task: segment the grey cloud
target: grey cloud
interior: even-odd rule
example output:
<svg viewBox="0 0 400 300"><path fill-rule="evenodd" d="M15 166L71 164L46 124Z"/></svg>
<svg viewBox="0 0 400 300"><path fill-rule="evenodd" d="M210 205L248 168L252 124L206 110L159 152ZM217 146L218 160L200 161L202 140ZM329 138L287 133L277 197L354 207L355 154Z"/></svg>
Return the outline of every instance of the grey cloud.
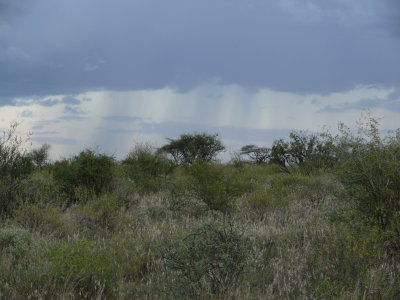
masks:
<svg viewBox="0 0 400 300"><path fill-rule="evenodd" d="M70 96L66 96L68 97L64 97L62 100L62 103L69 104L80 104L81 102L80 100Z"/></svg>
<svg viewBox="0 0 400 300"><path fill-rule="evenodd" d="M17 96L60 94L73 94L96 89L124 90L161 88L169 85L185 90L216 78L220 79L221 84L237 83L243 86L255 87L266 86L274 89L298 92L328 92L352 88L358 84L400 85L399 39L389 39L377 29L380 23L387 23L388 10L383 9L395 4L394 0L378 6L372 0L356 3L368 8L368 14L359 14L353 5L344 5L345 1L329 1L337 4L318 4L327 16L331 12L343 13L347 18L321 18L317 25L302 18L293 18L280 9L277 1L250 0L246 1L216 0L193 1L183 0L118 0L114 1L96 0L83 1L79 0L62 1L38 0L29 2L28 7L22 10L19 17L10 21L10 28L6 38L0 38L0 49L19 49L29 57L28 61L6 59L0 63L0 97L4 99Z"/></svg>
<svg viewBox="0 0 400 300"><path fill-rule="evenodd" d="M34 125L30 128L33 130L41 130L47 126L51 125L55 123L59 123L61 121L57 119L53 119L55 120L40 120L36 121Z"/></svg>
<svg viewBox="0 0 400 300"><path fill-rule="evenodd" d="M68 121L72 120L84 120L89 118L87 117L80 116L76 115L69 115L67 116L61 116L61 117L57 119L60 120Z"/></svg>
<svg viewBox="0 0 400 300"><path fill-rule="evenodd" d="M139 117L131 116L113 115L114 116L104 116L102 119L106 121L121 122L130 122L143 121L143 119Z"/></svg>
<svg viewBox="0 0 400 300"><path fill-rule="evenodd" d="M77 115L85 114L85 112L84 112L78 107L73 106L69 105L66 105L64 111L65 113Z"/></svg>
<svg viewBox="0 0 400 300"><path fill-rule="evenodd" d="M62 99L63 100L55 99L49 99L42 101L38 102L39 105L44 106L53 106L62 103L66 104L75 105L80 104L82 101L78 99L71 96L67 96ZM90 99L86 99L83 101L90 101Z"/></svg>
<svg viewBox="0 0 400 300"><path fill-rule="evenodd" d="M48 135L53 135L60 134L60 132L56 131L35 131L34 134L37 135L41 136Z"/></svg>
<svg viewBox="0 0 400 300"><path fill-rule="evenodd" d="M95 129L97 130L95 131L101 132L101 134L107 133L108 134L130 134L137 133L140 131L136 130L121 128L108 128L100 127Z"/></svg>
<svg viewBox="0 0 400 300"><path fill-rule="evenodd" d="M36 142L53 144L68 145L76 145L77 143L78 142L74 139L65 138L59 137L38 136L34 137L32 137L31 140Z"/></svg>
<svg viewBox="0 0 400 300"><path fill-rule="evenodd" d="M21 117L26 118L31 118L33 116L33 112L30 110L25 110L21 112L20 115Z"/></svg>
<svg viewBox="0 0 400 300"><path fill-rule="evenodd" d="M387 109L391 111L400 112L400 99L396 100L369 99L363 99L353 103L346 103L336 106L327 106L320 110L319 112L333 113L337 113L344 112L352 110L359 110L373 108L380 108Z"/></svg>
<svg viewBox="0 0 400 300"><path fill-rule="evenodd" d="M46 106L48 107L56 105L60 103L62 101L55 99L47 99L49 100L40 101L38 104L42 106Z"/></svg>

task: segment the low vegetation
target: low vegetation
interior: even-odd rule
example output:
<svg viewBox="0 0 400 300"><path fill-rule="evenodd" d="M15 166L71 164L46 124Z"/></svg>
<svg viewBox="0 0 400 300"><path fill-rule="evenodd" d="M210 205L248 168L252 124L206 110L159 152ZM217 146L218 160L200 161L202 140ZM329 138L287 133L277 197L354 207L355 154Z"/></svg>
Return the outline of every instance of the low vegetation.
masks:
<svg viewBox="0 0 400 300"><path fill-rule="evenodd" d="M25 146L24 139L16 135L17 124L13 124L0 139L0 299L354 299L397 299L400 292L400 130L382 136L375 118L366 117L356 133L341 124L339 134L292 132L288 138L275 141L270 148L253 145L244 145L229 163L220 163L215 157L225 148L218 136L204 133L185 134L176 139L168 139L167 144L158 149L146 144L136 144L122 161L89 148L72 157L53 162L48 159L49 145L31 150Z"/></svg>

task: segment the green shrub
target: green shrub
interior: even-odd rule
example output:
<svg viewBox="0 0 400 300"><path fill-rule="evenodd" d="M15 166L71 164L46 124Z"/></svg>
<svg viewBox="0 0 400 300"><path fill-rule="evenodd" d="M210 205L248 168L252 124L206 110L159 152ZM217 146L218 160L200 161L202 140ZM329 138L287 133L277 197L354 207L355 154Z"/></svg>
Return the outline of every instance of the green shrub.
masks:
<svg viewBox="0 0 400 300"><path fill-rule="evenodd" d="M317 205L323 202L328 199L339 199L344 196L343 188L339 181L331 174L323 174L321 175L314 175L309 177L300 187L297 193L298 197L301 197L309 200L312 205Z"/></svg>
<svg viewBox="0 0 400 300"><path fill-rule="evenodd" d="M160 258L160 244L164 242L161 240L153 241L149 235L136 234L130 231L125 232L119 232L111 237L107 242L110 255L114 256L116 261L121 267L121 276L127 281L133 281L137 282L141 280L150 273L150 266L153 260Z"/></svg>
<svg viewBox="0 0 400 300"><path fill-rule="evenodd" d="M62 214L61 208L47 204L39 203L23 203L20 207L16 212L14 217L14 221L21 226L27 229L35 231L44 234L61 238L69 235L73 232L71 226L67 223Z"/></svg>
<svg viewBox="0 0 400 300"><path fill-rule="evenodd" d="M381 245L381 233L379 228L358 224L351 226L347 224L341 224L329 235L320 240L314 247L312 252L308 253L313 270L314 277L312 281L312 288L317 298L336 297L343 297L345 292L356 288L356 285L365 280L365 275L374 265L378 265L380 259L384 257L384 250Z"/></svg>
<svg viewBox="0 0 400 300"><path fill-rule="evenodd" d="M193 177L193 181L191 189L195 197L203 201L212 210L219 210L225 212L230 210L233 205L234 198L244 193L248 190L248 186L245 182L238 180L237 173L239 171L228 170L229 172L225 172L227 171L224 166L211 163L194 163L188 170L189 174Z"/></svg>
<svg viewBox="0 0 400 300"><path fill-rule="evenodd" d="M121 161L126 173L130 179L134 181L137 190L141 193L156 192L160 190L165 181L167 175L169 175L173 170L174 164L161 153L156 151L148 144L137 144L130 152L125 160Z"/></svg>
<svg viewBox="0 0 400 300"><path fill-rule="evenodd" d="M57 243L51 244L49 249L46 251L47 261L49 264L48 274L43 274L47 279L52 281L56 292L61 290L66 287L73 292L74 297L90 299L97 298L111 298L115 296L116 292L116 285L120 270L118 266L111 255L94 243L87 240L79 240L74 242L64 243ZM31 278L33 282L37 279Z"/></svg>
<svg viewBox="0 0 400 300"><path fill-rule="evenodd" d="M76 207L75 216L78 225L86 228L90 230L97 230L100 228L111 230L113 230L117 227L119 220L120 203L119 203L114 195L110 194L104 194L97 197L80 206Z"/></svg>
<svg viewBox="0 0 400 300"><path fill-rule="evenodd" d="M214 223L209 223L191 231L182 238L178 239L168 250L164 256L167 268L175 273L174 281L172 283L172 292L174 296L178 298L193 299L218 297L222 297L239 282L240 278L246 266L247 254L246 242L243 237L236 232L233 228L225 225Z"/></svg>
<svg viewBox="0 0 400 300"><path fill-rule="evenodd" d="M333 139L327 134L308 134L304 132L298 132L294 131L290 133L288 142L282 139L274 141L271 150L270 158L271 162L278 164L284 172L291 173L299 170L306 174L309 174L316 170L333 168L337 161L337 150Z"/></svg>
<svg viewBox="0 0 400 300"><path fill-rule="evenodd" d="M16 131L19 124L17 123L12 123L9 129L3 131L3 137L0 137L0 178L5 177L10 177L14 179L22 177L32 172L33 168L33 164L31 160L23 146L28 140L16 135Z"/></svg>
<svg viewBox="0 0 400 300"><path fill-rule="evenodd" d="M59 204L61 199L61 194L60 188L56 181L50 172L46 170L37 171L32 174L28 177L20 181L19 184L17 194L20 202L39 203L47 203L45 204L55 203Z"/></svg>
<svg viewBox="0 0 400 300"><path fill-rule="evenodd" d="M276 173L278 174L269 175L267 181L262 185L257 186L251 194L246 199L250 206L254 209L262 213L269 209L281 208L288 205L292 197L297 198L304 189L311 194L311 192L308 187L310 183L310 177L297 173L288 174Z"/></svg>
<svg viewBox="0 0 400 300"><path fill-rule="evenodd" d="M383 232L382 234L384 239L386 248L393 254L394 254L400 257L400 212L397 212L396 214L392 216L390 224L387 227Z"/></svg>
<svg viewBox="0 0 400 300"><path fill-rule="evenodd" d="M97 195L104 191L108 190L112 187L113 173L115 164L113 158L104 154L99 154L92 150L87 149L70 159L66 159L56 162L52 167L53 176L59 183L63 192L68 196L70 202L75 202L78 200L75 194L76 188L82 188L92 190Z"/></svg>
<svg viewBox="0 0 400 300"><path fill-rule="evenodd" d="M31 150L28 154L32 162L35 167L36 168L40 170L44 168L49 165L49 151L51 146L48 144L44 144L39 148Z"/></svg>
<svg viewBox="0 0 400 300"><path fill-rule="evenodd" d="M9 129L3 131L3 135L0 139L0 217L7 215L17 206L16 199L17 201L17 192L19 189L20 180L24 178L32 172L34 168L32 161L27 152L23 147L28 138L26 140L15 134L19 123L12 123Z"/></svg>
<svg viewBox="0 0 400 300"><path fill-rule="evenodd" d="M0 253L7 253L16 259L18 259L27 253L29 249L30 240L30 236L29 232L25 229L17 227L6 227L0 229Z"/></svg>
<svg viewBox="0 0 400 300"><path fill-rule="evenodd" d="M400 130L383 138L380 135L377 120L370 118L360 124L358 134L352 133L349 129L342 127L339 139L341 150L341 163L338 173L339 177L345 185L349 194L352 199L356 200L359 209L370 221L375 223L384 228L388 226L400 211Z"/></svg>
<svg viewBox="0 0 400 300"><path fill-rule="evenodd" d="M252 209L254 209L262 213L269 209L273 209L285 205L286 202L276 194L274 190L270 189L261 189L259 190L254 192L250 195L247 197L247 201Z"/></svg>

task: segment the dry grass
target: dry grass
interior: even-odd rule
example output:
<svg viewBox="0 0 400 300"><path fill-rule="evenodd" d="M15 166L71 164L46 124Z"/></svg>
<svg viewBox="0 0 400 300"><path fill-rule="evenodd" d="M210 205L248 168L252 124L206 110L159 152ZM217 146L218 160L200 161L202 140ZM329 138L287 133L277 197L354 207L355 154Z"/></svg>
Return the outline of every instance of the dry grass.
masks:
<svg viewBox="0 0 400 300"><path fill-rule="evenodd" d="M346 223L346 217L332 222L333 218L353 209L350 203L337 198L341 188L339 184L330 184L331 190L324 190L324 194L317 195L318 201L310 197L312 190L305 192L308 182L306 177L301 183L298 179L285 190L280 186L273 205L263 209L254 207L248 201L252 194L248 193L234 199L234 208L226 212L207 210L204 204L194 197L186 196L182 199L174 197L167 191L132 197L135 201L127 205L120 204L114 215L109 216L114 226L99 226L95 218L102 215L94 214L103 208L86 204L77 204L61 212L56 206L46 209L59 217L60 222L56 222L54 216L47 218L37 214L37 207L33 205L24 207L26 214L39 218L38 223L23 217L21 213L7 220L7 224L24 227L30 230L32 239L28 253L17 259L4 249L0 249L0 299L71 299L75 298L144 299L170 299L174 297L170 287L178 275L165 264L164 253L173 242L194 228L213 222L230 225L248 244L246 267L235 285L229 287L216 297L220 299L393 299L399 291L400 278L400 266L398 258L386 256L380 250L379 240L365 233L357 234L357 221ZM65 252L72 262L62 265L69 278L53 268L59 256L56 252L57 246ZM73 258L74 252L71 247L94 257L106 257L105 261L98 260L86 261ZM270 189L274 174L264 174L253 194L261 188ZM104 209L108 209L113 198L109 196L101 199ZM90 224L82 221L82 211L93 217ZM371 251L355 245L364 243L365 247L373 245ZM214 298L204 291L204 299ZM48 224L58 224L52 231ZM125 192L113 191L117 197ZM355 266L350 270L342 264ZM326 181L334 179L323 177Z"/></svg>

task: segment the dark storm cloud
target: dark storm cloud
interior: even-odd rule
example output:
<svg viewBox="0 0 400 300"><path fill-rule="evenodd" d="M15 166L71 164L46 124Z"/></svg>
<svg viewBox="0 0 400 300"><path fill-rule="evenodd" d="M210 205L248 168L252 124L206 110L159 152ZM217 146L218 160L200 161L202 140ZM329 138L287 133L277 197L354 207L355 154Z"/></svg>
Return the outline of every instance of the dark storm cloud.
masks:
<svg viewBox="0 0 400 300"><path fill-rule="evenodd" d="M265 1L257 0L238 1L228 0L118 0L114 1L98 0L62 0L56 1L38 0L34 1L18 1L24 4L23 8L13 9L9 8L2 15L7 15L6 28L0 32L0 104L10 103L11 97L58 94L73 94L98 89L122 90L159 88L168 85L184 90L217 78L223 84L234 83L250 87L266 86L274 89L297 92L329 92L352 88L358 84L400 85L400 40L384 33L386 29L394 32L398 25L398 2L391 0L342 1L278 0ZM10 7L11 1L2 1L3 5Z"/></svg>

